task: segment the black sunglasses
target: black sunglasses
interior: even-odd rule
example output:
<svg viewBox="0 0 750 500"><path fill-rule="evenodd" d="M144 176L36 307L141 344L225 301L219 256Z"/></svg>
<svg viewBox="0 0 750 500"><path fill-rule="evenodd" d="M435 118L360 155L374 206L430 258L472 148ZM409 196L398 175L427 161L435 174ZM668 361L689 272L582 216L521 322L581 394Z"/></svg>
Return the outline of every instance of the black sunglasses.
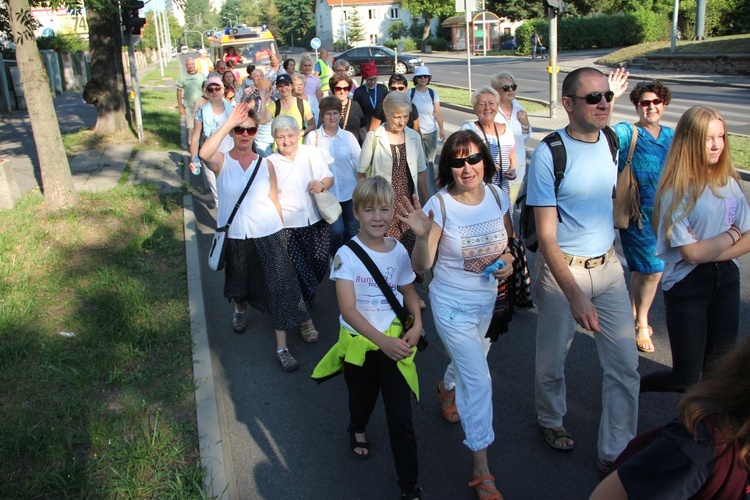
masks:
<svg viewBox="0 0 750 500"><path fill-rule="evenodd" d="M648 107L652 104L655 106L662 104L664 102L663 99L659 98L654 98L656 99L648 100L643 100L639 101L638 105L645 108Z"/></svg>
<svg viewBox="0 0 750 500"><path fill-rule="evenodd" d="M511 85L505 85L501 87L500 87L503 91L508 92L512 90L515 91L518 87L518 85L517 84L513 84Z"/></svg>
<svg viewBox="0 0 750 500"><path fill-rule="evenodd" d="M466 161L471 165L474 165L480 162L483 158L483 154L481 153L476 153L464 158L455 158L450 160L449 164L451 168L463 168Z"/></svg>
<svg viewBox="0 0 750 500"><path fill-rule="evenodd" d="M222 87L216 86L209 86L208 88L207 86L207 91L212 93L219 92L222 90Z"/></svg>
<svg viewBox="0 0 750 500"><path fill-rule="evenodd" d="M344 91L349 92L351 88L351 86L346 86L340 87L342 86L338 86L334 87L335 91Z"/></svg>
<svg viewBox="0 0 750 500"><path fill-rule="evenodd" d="M575 99L585 99L586 103L590 105L596 105L600 103L603 96L608 103L612 101L614 96L614 91L608 91L604 93L598 92L594 92L587 94L584 96L569 95L566 96Z"/></svg>
<svg viewBox="0 0 750 500"><path fill-rule="evenodd" d="M397 86L393 85L395 86L390 86L389 90L392 91L398 91L402 92L407 88L404 86Z"/></svg>
<svg viewBox="0 0 750 500"><path fill-rule="evenodd" d="M240 126L237 126L233 128L235 135L244 135L242 134L246 133L249 135L255 135L257 132L258 128L257 126L249 127L248 128Z"/></svg>

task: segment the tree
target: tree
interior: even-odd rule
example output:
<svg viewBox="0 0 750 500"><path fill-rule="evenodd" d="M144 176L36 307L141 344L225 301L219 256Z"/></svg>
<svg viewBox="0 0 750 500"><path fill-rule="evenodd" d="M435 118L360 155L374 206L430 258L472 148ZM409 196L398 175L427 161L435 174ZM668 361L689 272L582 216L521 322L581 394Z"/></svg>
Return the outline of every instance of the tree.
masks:
<svg viewBox="0 0 750 500"><path fill-rule="evenodd" d="M95 5L93 0L85 0L89 33L91 67L91 80L86 84L83 95L84 101L95 106L97 110L97 120L94 130L98 135L107 135L117 131L126 131L130 120L130 110L126 92L127 88L122 61L122 34L119 9L116 3L112 2L105 4L99 2Z"/></svg>
<svg viewBox="0 0 750 500"><path fill-rule="evenodd" d="M42 62L33 32L35 22L31 14L29 0L8 0L7 5L12 37L16 44L16 58L28 108L30 121L40 165L45 205L48 210L58 210L75 205L78 199L74 189L69 165L62 141L55 108L50 91L48 75Z"/></svg>
<svg viewBox="0 0 750 500"><path fill-rule="evenodd" d="M348 22L348 31L347 33L349 41L352 45L356 45L356 43L364 41L366 39L366 35L361 17L360 16L359 12L356 8L353 9L351 17Z"/></svg>
<svg viewBox="0 0 750 500"><path fill-rule="evenodd" d="M403 20L398 20L390 24L388 28L388 34L393 40L397 40L401 38L409 31Z"/></svg>
<svg viewBox="0 0 750 500"><path fill-rule="evenodd" d="M431 33L431 20L434 18L446 17L455 13L455 9L453 0L401 0L400 5L411 13L415 17L421 15L424 20L425 24L422 35L421 49L423 52Z"/></svg>
<svg viewBox="0 0 750 500"><path fill-rule="evenodd" d="M226 0L222 5L219 14L221 20L222 26L234 25L237 21L241 24L247 24L250 18L257 17L258 11L258 7L256 2L248 2L244 0Z"/></svg>
<svg viewBox="0 0 750 500"><path fill-rule="evenodd" d="M149 21L142 30L141 39L141 43L144 48L147 47L153 49L157 48L155 27L153 20L153 12L150 12L148 18ZM177 20L171 12L167 12L167 17L169 28L169 32L172 40L175 45L180 45L183 43L175 41L184 40L184 29L194 29L192 28L187 28L187 23L185 28L179 26ZM195 38L199 38L197 34ZM199 39L197 43L201 43Z"/></svg>
<svg viewBox="0 0 750 500"><path fill-rule="evenodd" d="M278 9L279 28L284 39L288 39L293 36L294 38L302 43L314 29L315 23L315 19L313 11L313 3L308 0L279 0L275 3Z"/></svg>

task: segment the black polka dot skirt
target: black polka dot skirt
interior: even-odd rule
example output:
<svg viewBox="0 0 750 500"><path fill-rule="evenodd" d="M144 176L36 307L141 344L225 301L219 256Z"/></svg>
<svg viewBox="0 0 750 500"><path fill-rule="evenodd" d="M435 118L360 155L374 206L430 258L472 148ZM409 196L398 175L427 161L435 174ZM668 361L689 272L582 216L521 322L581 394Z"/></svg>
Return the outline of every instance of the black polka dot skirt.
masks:
<svg viewBox="0 0 750 500"><path fill-rule="evenodd" d="M298 279L304 301L310 311L312 311L313 302L316 294L317 286L328 272L330 237L330 227L328 223L322 220L317 223L307 227L291 228L284 228L287 239L287 250L297 274Z"/></svg>
<svg viewBox="0 0 750 500"><path fill-rule="evenodd" d="M225 298L238 302L247 301L250 306L264 313L271 314L275 330L288 330L311 318L309 310L305 303L294 266L286 249L286 236L283 230L268 236L243 240L235 239L227 239L227 252L224 293Z"/></svg>

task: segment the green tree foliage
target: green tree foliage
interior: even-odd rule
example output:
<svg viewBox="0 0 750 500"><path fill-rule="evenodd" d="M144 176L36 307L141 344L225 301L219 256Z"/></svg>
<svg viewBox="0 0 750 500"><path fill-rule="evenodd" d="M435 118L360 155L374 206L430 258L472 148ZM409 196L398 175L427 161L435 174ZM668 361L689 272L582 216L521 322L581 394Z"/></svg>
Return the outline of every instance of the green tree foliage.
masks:
<svg viewBox="0 0 750 500"><path fill-rule="evenodd" d="M255 2L250 2L243 0L227 0L223 3L219 13L221 26L233 26L237 21L241 24L253 24L249 22L251 18L257 18L258 12L258 4Z"/></svg>
<svg viewBox="0 0 750 500"><path fill-rule="evenodd" d="M351 16L348 21L348 30L347 35L348 39L353 45L366 39L366 35L362 20L358 10L354 8L351 12Z"/></svg>
<svg viewBox="0 0 750 500"><path fill-rule="evenodd" d="M486 3L487 9L501 17L505 17L513 21L526 20L544 17L544 5L542 1L516 0L488 0Z"/></svg>
<svg viewBox="0 0 750 500"><path fill-rule="evenodd" d="M56 33L51 36L43 36L37 38L37 44L40 50L53 50L59 52L65 51L70 52L84 51L89 49L89 43L78 35L76 34L68 33L62 34Z"/></svg>
<svg viewBox="0 0 750 500"><path fill-rule="evenodd" d="M313 4L311 0L279 0L275 3L278 10L278 22L279 30L283 40L289 40L293 37L296 45L302 45L315 34L315 19L313 11Z"/></svg>
<svg viewBox="0 0 750 500"><path fill-rule="evenodd" d="M272 33L279 43L284 41L281 30L279 26L279 12L276 4L274 0L261 0L258 5L260 6L260 11L256 20L253 21L253 25L265 25Z"/></svg>
<svg viewBox="0 0 750 500"><path fill-rule="evenodd" d="M219 15L211 9L210 0L185 0L184 5L185 23L184 29L203 33L221 25ZM201 40L201 36L197 33L188 32L188 46L193 47L200 46ZM204 33L203 37L204 45L208 46L209 42L207 37Z"/></svg>
<svg viewBox="0 0 750 500"><path fill-rule="evenodd" d="M152 11L147 13L147 22L142 30L140 47L145 49L146 48L156 49L157 47L155 30L154 13ZM172 14L170 10L167 14L170 34L173 45L178 47L184 44L184 28L179 25L176 19ZM198 35L195 35L198 40L199 39ZM206 45L208 45L208 41L206 39Z"/></svg>
<svg viewBox="0 0 750 500"><path fill-rule="evenodd" d="M427 39L430 37L430 26L432 18L438 18L452 16L455 12L455 5L453 0L402 0L398 3L401 7L406 9L415 17L421 15L424 20L425 24L422 34L422 45L421 49L424 51Z"/></svg>
<svg viewBox="0 0 750 500"><path fill-rule="evenodd" d="M403 38L406 33L409 31L403 20L397 20L389 25L388 30L388 34L393 40L397 40Z"/></svg>

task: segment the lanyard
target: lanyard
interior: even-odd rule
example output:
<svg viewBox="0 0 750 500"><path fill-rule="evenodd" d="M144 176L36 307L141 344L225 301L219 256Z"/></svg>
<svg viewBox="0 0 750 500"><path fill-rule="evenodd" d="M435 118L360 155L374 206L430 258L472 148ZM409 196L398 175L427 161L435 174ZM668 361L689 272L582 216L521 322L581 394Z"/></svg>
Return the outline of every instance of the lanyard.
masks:
<svg viewBox="0 0 750 500"><path fill-rule="evenodd" d="M370 100L372 106L373 112L376 108L377 100L377 83L374 89L374 100L370 93L368 88L366 87L368 97Z"/></svg>

